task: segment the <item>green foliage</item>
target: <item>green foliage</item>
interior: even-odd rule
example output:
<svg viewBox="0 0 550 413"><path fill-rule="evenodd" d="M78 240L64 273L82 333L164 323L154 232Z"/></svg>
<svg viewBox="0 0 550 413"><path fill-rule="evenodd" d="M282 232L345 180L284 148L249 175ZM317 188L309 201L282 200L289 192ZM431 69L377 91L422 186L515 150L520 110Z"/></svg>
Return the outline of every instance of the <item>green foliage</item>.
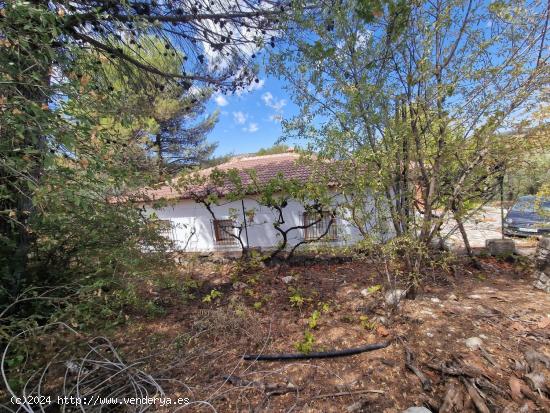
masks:
<svg viewBox="0 0 550 413"><path fill-rule="evenodd" d="M305 303L311 301L311 298L306 297L302 291L298 288L289 285L288 289L290 293L289 297L289 301L292 307L298 308L300 311Z"/></svg>
<svg viewBox="0 0 550 413"><path fill-rule="evenodd" d="M377 324L375 321L368 319L370 318L366 315L362 315L359 317L360 323L362 328L369 330L373 330L376 328Z"/></svg>
<svg viewBox="0 0 550 413"><path fill-rule="evenodd" d="M306 329L304 332L303 339L299 342L295 344L295 347L297 351L301 353L308 354L312 352L314 348L315 340L315 338L313 334L312 334L310 330Z"/></svg>
<svg viewBox="0 0 550 413"><path fill-rule="evenodd" d="M219 291L215 289L212 289L209 293L202 298L202 302L209 303L210 303L220 298L220 297L224 294Z"/></svg>
<svg viewBox="0 0 550 413"><path fill-rule="evenodd" d="M283 144L279 144L266 148L262 148L256 152L255 151L255 155L260 156L275 154L286 153L291 149L290 146Z"/></svg>
<svg viewBox="0 0 550 413"><path fill-rule="evenodd" d="M162 315L166 312L164 308L157 303L152 300L148 300L145 304L145 311L148 316L154 318Z"/></svg>
<svg viewBox="0 0 550 413"><path fill-rule="evenodd" d="M499 2L498 6L492 3L475 2L469 7L451 0L434 3L397 0L379 2L366 0L355 3L353 8L347 3L333 4L328 15L304 15L297 26L287 31L289 46L272 55L268 70L289 80L293 87L289 90L300 109L296 116L283 122L286 139L300 137L314 154L314 164L325 162L325 168L318 168L321 175L333 180L346 199L341 208L348 211L354 224L364 237L374 237L376 242L386 242L390 235L418 238L427 245L435 239L449 216L460 219L475 206L488 202L497 194L500 180L505 171L512 171L539 147L549 147L545 141L526 132L549 116L536 117L534 111L546 84L548 55L536 39L545 35L547 10L543 2ZM529 45L518 55L515 45L519 41ZM503 134L512 126L521 133ZM524 109L525 116L515 116Z"/></svg>
<svg viewBox="0 0 550 413"><path fill-rule="evenodd" d="M0 310L15 300L18 295L36 286L67 286L73 294L87 294L86 290L112 276L123 277L130 274L146 274L154 267L158 270L170 265L163 252L170 246L170 242L160 235L154 220L146 217L138 204L116 202L118 197L129 189L150 183L150 176L142 172L140 163L131 157L129 137L121 133L121 128L108 127L104 121L110 109L123 107L122 96L99 75L102 64L98 56L75 44L54 47L65 23L64 17L51 9L24 2L14 2L1 11L0 28L2 46L1 63L5 68L0 75L3 86L0 96L2 135L11 139L0 139L0 281ZM17 318L34 314L45 322L55 309L50 300L40 299L38 303L31 299L10 308L9 315L15 323ZM95 309L96 299L85 305L75 304L66 299L66 311L73 324L89 324L92 317L112 316ZM119 123L124 124L132 114L118 112ZM53 60L58 78L50 82ZM62 300L57 300L57 306L63 308Z"/></svg>
<svg viewBox="0 0 550 413"><path fill-rule="evenodd" d="M173 82L167 82L161 77L150 79L151 83L163 83L162 88L156 87L144 88L142 84L134 84L135 80L139 78L139 68L134 68L129 71L120 72L110 60L103 64L103 70L95 73L98 82L103 82L102 76L106 77L110 83L114 93L118 95L120 106L112 105L108 108L104 108L104 102L100 99L94 106L102 109L101 127L119 131L120 137L131 141L137 151L143 152L144 166L149 162L149 167L158 169L160 174L167 172L172 174L186 168L199 165L211 156L217 145L206 143L206 136L216 124L219 113L215 112L201 119L205 109L206 102L211 98L212 92L208 88L187 91L184 85ZM146 47L141 48L139 54L142 59L166 72L182 74L181 61L182 57L180 53L167 54L161 51L165 47L160 41L151 38ZM133 55L137 53L127 46L122 46L126 54Z"/></svg>
<svg viewBox="0 0 550 413"><path fill-rule="evenodd" d="M531 153L527 155L523 162L519 164L516 168L509 170L506 176L504 187L506 200L512 201L523 195L536 195L544 188L544 184L550 182L550 152L546 153Z"/></svg>
<svg viewBox="0 0 550 413"><path fill-rule="evenodd" d="M329 303L325 302L318 302L317 305L321 312L326 314L330 312L331 311L331 307Z"/></svg>
<svg viewBox="0 0 550 413"><path fill-rule="evenodd" d="M318 310L314 310L308 321L308 325L311 330L316 329L318 324L319 318L320 320L321 312Z"/></svg>
<svg viewBox="0 0 550 413"><path fill-rule="evenodd" d="M178 273L167 272L158 276L155 281L156 285L161 289L174 291L180 300L184 302L195 299L196 298L195 293L201 286L202 282L187 276L182 279L181 275Z"/></svg>

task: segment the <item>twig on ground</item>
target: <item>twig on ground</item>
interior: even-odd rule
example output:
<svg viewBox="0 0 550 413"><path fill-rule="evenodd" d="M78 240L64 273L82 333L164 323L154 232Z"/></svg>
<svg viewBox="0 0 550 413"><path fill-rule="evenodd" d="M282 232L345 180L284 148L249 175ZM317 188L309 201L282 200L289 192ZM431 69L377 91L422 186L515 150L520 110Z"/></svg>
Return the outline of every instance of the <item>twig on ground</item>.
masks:
<svg viewBox="0 0 550 413"><path fill-rule="evenodd" d="M481 413L490 413L489 409L483 400L479 392L475 387L467 378L461 377L460 380L465 386L477 410Z"/></svg>
<svg viewBox="0 0 550 413"><path fill-rule="evenodd" d="M355 390L342 392L331 393L327 394L323 394L311 397L311 399L320 399L334 397L338 397L359 394L372 393L381 394L385 394L385 391L381 390L373 389L359 389Z"/></svg>
<svg viewBox="0 0 550 413"><path fill-rule="evenodd" d="M404 345L406 356L405 366L415 374L420 380L424 391L431 391L431 382L429 378L418 368L414 362L414 355L406 345Z"/></svg>
<svg viewBox="0 0 550 413"><path fill-rule="evenodd" d="M492 356L482 347L479 348L482 356L492 365L496 367L497 367L497 365Z"/></svg>
<svg viewBox="0 0 550 413"><path fill-rule="evenodd" d="M447 386L446 391L442 405L439 409L439 413L450 413L457 410L460 411L463 407L463 394L459 387L454 384L456 383L450 382Z"/></svg>

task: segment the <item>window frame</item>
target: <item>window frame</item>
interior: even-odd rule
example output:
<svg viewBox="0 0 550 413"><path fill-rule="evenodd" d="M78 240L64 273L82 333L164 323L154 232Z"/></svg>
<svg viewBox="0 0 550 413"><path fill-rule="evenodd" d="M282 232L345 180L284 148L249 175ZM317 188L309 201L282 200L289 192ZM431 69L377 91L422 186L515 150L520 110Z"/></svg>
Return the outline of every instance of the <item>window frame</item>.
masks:
<svg viewBox="0 0 550 413"><path fill-rule="evenodd" d="M314 225L309 225L318 220L319 216L317 212L312 212L304 211L302 216L303 234L304 241L319 241L334 242L339 240L339 237L337 223L337 217L332 215L332 213L325 211L322 212L322 217L320 221ZM324 234L330 222L331 222L328 232L320 238L319 237Z"/></svg>
<svg viewBox="0 0 550 413"><path fill-rule="evenodd" d="M214 239L215 243L221 245L229 245L236 244L237 240L235 232L235 223L233 219L227 218L221 218L212 220L213 231ZM224 230L222 226L225 225L222 223L226 223L225 228L229 227L231 230L231 235L229 230Z"/></svg>
<svg viewBox="0 0 550 413"><path fill-rule="evenodd" d="M160 224L160 235L174 242L176 241L175 224L172 220L168 219L159 219L158 221Z"/></svg>

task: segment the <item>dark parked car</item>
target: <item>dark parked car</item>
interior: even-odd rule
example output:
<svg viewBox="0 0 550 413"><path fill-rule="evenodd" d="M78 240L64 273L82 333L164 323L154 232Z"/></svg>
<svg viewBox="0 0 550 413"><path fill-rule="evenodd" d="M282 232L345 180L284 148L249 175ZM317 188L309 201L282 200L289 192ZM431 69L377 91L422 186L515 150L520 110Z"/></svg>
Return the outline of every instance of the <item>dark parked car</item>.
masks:
<svg viewBox="0 0 550 413"><path fill-rule="evenodd" d="M529 236L546 235L550 234L550 198L544 198L533 196L521 196L516 202L506 215L503 226L504 234L508 235Z"/></svg>

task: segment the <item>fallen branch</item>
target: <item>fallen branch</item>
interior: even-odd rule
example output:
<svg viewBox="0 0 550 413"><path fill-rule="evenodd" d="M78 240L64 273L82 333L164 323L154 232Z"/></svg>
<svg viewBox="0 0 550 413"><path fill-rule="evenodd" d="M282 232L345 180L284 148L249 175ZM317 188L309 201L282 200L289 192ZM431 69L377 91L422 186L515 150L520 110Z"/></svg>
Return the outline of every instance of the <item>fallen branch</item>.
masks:
<svg viewBox="0 0 550 413"><path fill-rule="evenodd" d="M497 367L497 365L492 356L482 347L479 348L482 356L492 365L496 367Z"/></svg>
<svg viewBox="0 0 550 413"><path fill-rule="evenodd" d="M319 399L335 397L339 397L358 394L373 393L379 394L383 394L386 393L382 390L370 389L357 389L359 390L355 390L344 392L339 392L335 393L323 394L311 397L311 399Z"/></svg>
<svg viewBox="0 0 550 413"><path fill-rule="evenodd" d="M242 359L250 361L279 361L288 360L307 359L330 358L348 356L376 350L390 346L390 341L377 343L355 348L341 350L322 352L300 353L287 353L267 355L244 355Z"/></svg>
<svg viewBox="0 0 550 413"><path fill-rule="evenodd" d="M449 376L455 376L459 377L463 376L473 378L477 378L483 374L475 369L470 370L452 367L447 367L443 365L440 366L432 364L427 363L426 366L431 369L442 373Z"/></svg>
<svg viewBox="0 0 550 413"><path fill-rule="evenodd" d="M240 377L233 375L229 375L227 376L223 376L222 378L228 382L238 387L248 387L259 386L260 384L254 381L249 381L245 380Z"/></svg>
<svg viewBox="0 0 550 413"><path fill-rule="evenodd" d="M439 413L450 413L454 411L461 411L463 408L463 396L462 392L458 386L453 383L449 383L447 386L446 391L442 405L439 409Z"/></svg>
<svg viewBox="0 0 550 413"><path fill-rule="evenodd" d="M424 391L431 391L431 382L429 378L414 364L414 356L412 352L405 346L406 357L405 366L417 376L420 380Z"/></svg>
<svg viewBox="0 0 550 413"><path fill-rule="evenodd" d="M475 384L482 388L497 394L501 396L505 396L507 393L502 389L488 380L482 377L480 377L475 379Z"/></svg>
<svg viewBox="0 0 550 413"><path fill-rule="evenodd" d="M475 406L479 413L491 413L484 401L479 392L469 380L461 377L461 381L465 386L467 390L469 395L474 403Z"/></svg>

